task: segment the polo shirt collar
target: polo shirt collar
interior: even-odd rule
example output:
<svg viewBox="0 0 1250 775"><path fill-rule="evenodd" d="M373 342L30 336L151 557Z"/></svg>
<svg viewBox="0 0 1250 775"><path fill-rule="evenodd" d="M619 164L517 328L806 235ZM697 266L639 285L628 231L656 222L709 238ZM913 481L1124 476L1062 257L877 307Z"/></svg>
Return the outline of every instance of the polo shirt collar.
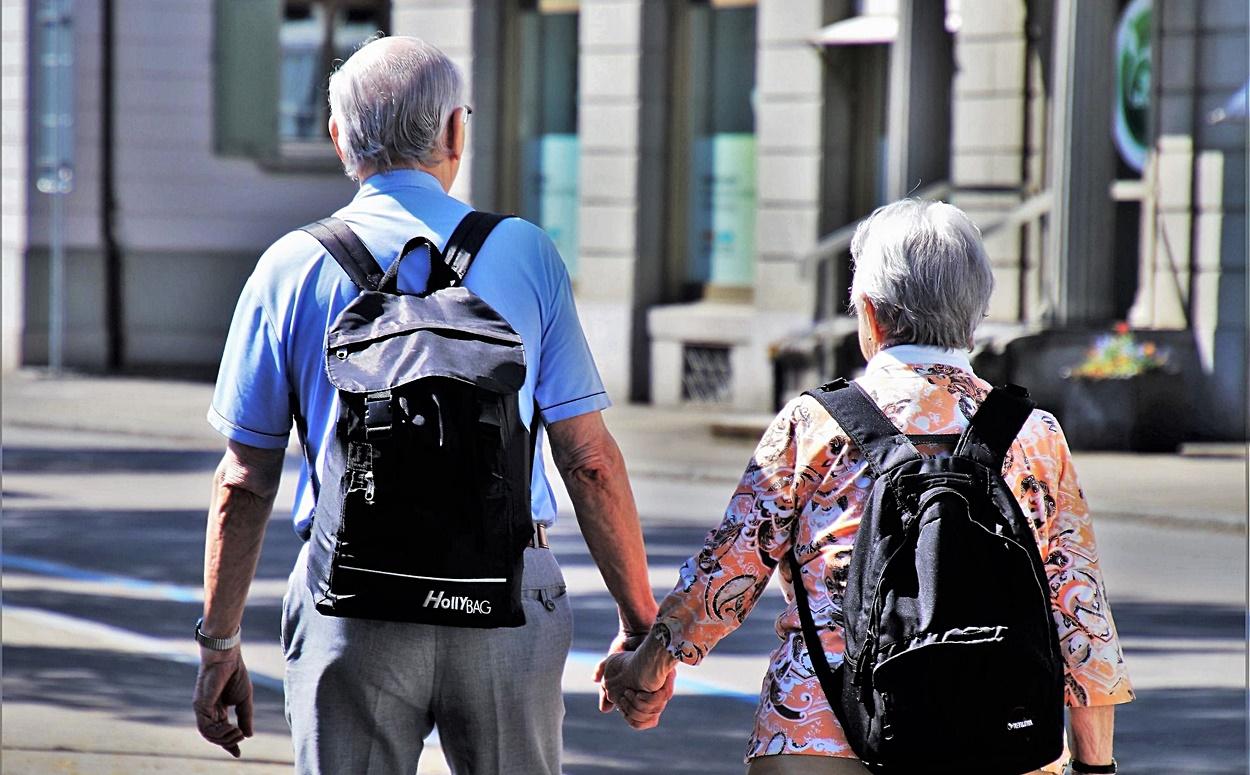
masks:
<svg viewBox="0 0 1250 775"><path fill-rule="evenodd" d="M368 196L372 194L380 194L391 193L401 189L426 189L440 193L444 193L441 185L435 177L427 172L415 169L397 169L369 176L361 185L356 197Z"/></svg>
<svg viewBox="0 0 1250 775"><path fill-rule="evenodd" d="M903 369L911 371L911 367L919 365L946 365L971 373L972 369L968 355L965 351L926 345L904 344L887 347L881 350L868 363L866 373L871 374L877 372Z"/></svg>

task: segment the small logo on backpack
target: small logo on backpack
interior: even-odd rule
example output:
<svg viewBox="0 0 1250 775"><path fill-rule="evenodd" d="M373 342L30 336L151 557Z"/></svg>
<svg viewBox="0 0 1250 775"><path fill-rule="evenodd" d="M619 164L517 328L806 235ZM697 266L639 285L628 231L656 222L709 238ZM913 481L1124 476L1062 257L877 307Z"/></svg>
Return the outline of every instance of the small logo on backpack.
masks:
<svg viewBox="0 0 1250 775"><path fill-rule="evenodd" d="M1010 731L1016 731L1032 727L1035 723L1030 719L1025 719L1020 721L1009 722L1007 726Z"/></svg>
<svg viewBox="0 0 1250 775"><path fill-rule="evenodd" d="M443 590L438 590L436 597L435 590L430 590L423 604L425 608L432 608L444 609L472 614L478 614L487 615L491 613L492 607L488 600L477 600L462 596L447 596Z"/></svg>

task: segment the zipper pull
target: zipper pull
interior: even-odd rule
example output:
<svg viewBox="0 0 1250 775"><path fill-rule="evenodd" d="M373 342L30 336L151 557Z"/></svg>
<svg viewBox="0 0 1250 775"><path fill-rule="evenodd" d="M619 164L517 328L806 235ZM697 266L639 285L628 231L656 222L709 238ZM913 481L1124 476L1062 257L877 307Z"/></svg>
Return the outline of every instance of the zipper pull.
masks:
<svg viewBox="0 0 1250 775"><path fill-rule="evenodd" d="M867 637L864 645L859 654L853 684L857 686L859 700L864 703L868 702L872 688L872 663L875 659L875 636L870 633Z"/></svg>
<svg viewBox="0 0 1250 775"><path fill-rule="evenodd" d="M371 505L374 503L375 495L375 483L373 473L371 470L364 473L365 483L365 493L364 498L365 502Z"/></svg>

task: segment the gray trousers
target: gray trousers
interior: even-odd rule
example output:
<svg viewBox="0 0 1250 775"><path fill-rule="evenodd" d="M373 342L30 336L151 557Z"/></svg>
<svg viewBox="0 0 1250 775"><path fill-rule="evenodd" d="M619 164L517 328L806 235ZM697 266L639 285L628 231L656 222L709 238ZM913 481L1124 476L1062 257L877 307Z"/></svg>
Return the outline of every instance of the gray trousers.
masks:
<svg viewBox="0 0 1250 775"><path fill-rule="evenodd" d="M287 719L292 731L296 772L307 775L414 775L425 738L436 724L448 764L455 775L559 774L564 710L561 685L564 664L571 644L572 616L561 571L550 549L526 549L523 583L525 627L486 630L327 617L317 612L304 580L305 547L296 563L283 601L282 644L286 660L285 685Z"/></svg>

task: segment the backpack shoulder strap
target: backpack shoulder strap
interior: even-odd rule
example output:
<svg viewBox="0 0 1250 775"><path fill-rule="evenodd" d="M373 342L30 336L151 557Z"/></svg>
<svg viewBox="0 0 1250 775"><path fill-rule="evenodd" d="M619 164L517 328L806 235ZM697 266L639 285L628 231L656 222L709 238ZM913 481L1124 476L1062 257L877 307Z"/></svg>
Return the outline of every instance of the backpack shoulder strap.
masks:
<svg viewBox="0 0 1250 775"><path fill-rule="evenodd" d="M299 229L314 237L330 254L343 269L357 287L365 291L373 291L379 289L384 273L369 251L352 229L343 221L334 217L327 217Z"/></svg>
<svg viewBox="0 0 1250 775"><path fill-rule="evenodd" d="M858 384L839 379L806 393L816 399L838 423L869 462L875 476L879 478L883 472L907 460L920 458L920 454L905 435L900 432L876 404Z"/></svg>
<svg viewBox="0 0 1250 775"><path fill-rule="evenodd" d="M831 668L815 623L801 573L801 568L792 545L787 554L787 561L791 575L792 585L800 620L802 639L820 686L831 708L843 724L841 705L837 700L842 695L841 684L845 677L842 673L842 665L835 669Z"/></svg>
<svg viewBox="0 0 1250 775"><path fill-rule="evenodd" d="M1036 405L1030 398L1027 390L1019 386L1009 384L992 390L971 419L970 424L955 447L954 454L971 458L994 471L1000 471L1008 451Z"/></svg>
<svg viewBox="0 0 1250 775"><path fill-rule="evenodd" d="M442 253L444 263L440 266L432 266L427 291L460 285L464 280L474 259L489 235L499 223L514 216L473 210L463 218L451 235Z"/></svg>

